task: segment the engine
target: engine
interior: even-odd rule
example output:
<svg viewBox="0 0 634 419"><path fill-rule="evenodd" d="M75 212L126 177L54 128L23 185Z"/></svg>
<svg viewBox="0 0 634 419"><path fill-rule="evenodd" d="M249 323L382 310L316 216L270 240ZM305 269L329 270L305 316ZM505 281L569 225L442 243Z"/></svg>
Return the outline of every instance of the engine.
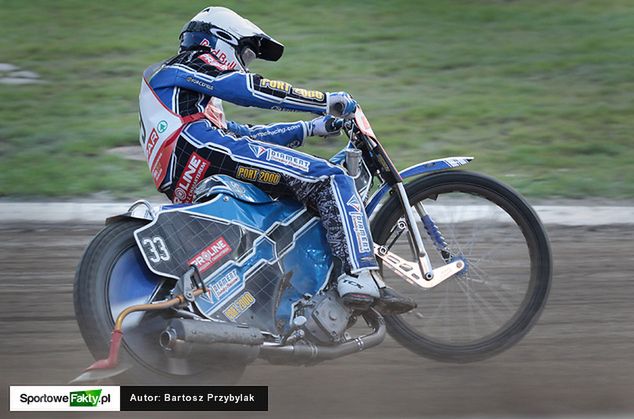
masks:
<svg viewBox="0 0 634 419"><path fill-rule="evenodd" d="M335 344L339 343L345 339L344 334L349 325L353 314L353 310L345 306L334 288L329 291L318 293L307 301L301 303L301 307L297 313L296 319L304 318L305 320L296 321L295 324L300 325L302 330L307 334L310 339L323 344Z"/></svg>

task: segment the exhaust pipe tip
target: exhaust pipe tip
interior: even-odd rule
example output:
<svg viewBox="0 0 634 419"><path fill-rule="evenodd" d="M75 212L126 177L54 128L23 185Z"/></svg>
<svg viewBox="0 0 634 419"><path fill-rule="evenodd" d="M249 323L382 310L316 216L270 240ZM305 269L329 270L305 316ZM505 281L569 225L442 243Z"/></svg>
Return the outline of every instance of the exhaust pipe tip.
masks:
<svg viewBox="0 0 634 419"><path fill-rule="evenodd" d="M173 351L176 346L177 341L178 337L175 329L171 327L167 327L159 336L159 343L163 350L168 351Z"/></svg>

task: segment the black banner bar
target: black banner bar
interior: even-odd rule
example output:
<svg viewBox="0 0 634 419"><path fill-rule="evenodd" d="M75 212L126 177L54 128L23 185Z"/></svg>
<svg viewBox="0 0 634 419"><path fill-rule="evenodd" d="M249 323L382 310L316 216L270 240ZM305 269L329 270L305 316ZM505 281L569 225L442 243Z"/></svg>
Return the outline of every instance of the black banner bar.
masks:
<svg viewBox="0 0 634 419"><path fill-rule="evenodd" d="M121 411L268 411L268 386L120 386L120 403Z"/></svg>

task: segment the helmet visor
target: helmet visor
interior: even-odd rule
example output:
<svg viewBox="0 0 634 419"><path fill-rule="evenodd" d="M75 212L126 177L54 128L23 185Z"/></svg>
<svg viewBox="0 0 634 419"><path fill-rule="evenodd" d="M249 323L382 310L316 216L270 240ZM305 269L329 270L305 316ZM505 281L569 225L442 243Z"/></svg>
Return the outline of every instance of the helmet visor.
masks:
<svg viewBox="0 0 634 419"><path fill-rule="evenodd" d="M251 62L257 58L257 54L250 48L248 47L244 47L241 52L240 57L245 67L250 65Z"/></svg>

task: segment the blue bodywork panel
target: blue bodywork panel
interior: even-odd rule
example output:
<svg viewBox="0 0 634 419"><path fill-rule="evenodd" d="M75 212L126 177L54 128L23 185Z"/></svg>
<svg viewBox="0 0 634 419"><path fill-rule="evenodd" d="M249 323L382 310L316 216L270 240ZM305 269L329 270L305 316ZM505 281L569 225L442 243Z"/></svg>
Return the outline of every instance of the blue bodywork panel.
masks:
<svg viewBox="0 0 634 419"><path fill-rule="evenodd" d="M332 265L331 253L319 218L309 213L303 205L291 199L273 199L253 185L230 178L218 177L224 184L212 186L217 194L208 202L190 205L171 205L162 207L155 220L134 232L137 243L148 267L156 274L177 279L192 264L197 265L209 292L198 297L195 303L200 312L208 318L249 324L274 334L288 333L295 304L306 294L314 295L328 283ZM167 250L157 249L157 242Z"/></svg>

